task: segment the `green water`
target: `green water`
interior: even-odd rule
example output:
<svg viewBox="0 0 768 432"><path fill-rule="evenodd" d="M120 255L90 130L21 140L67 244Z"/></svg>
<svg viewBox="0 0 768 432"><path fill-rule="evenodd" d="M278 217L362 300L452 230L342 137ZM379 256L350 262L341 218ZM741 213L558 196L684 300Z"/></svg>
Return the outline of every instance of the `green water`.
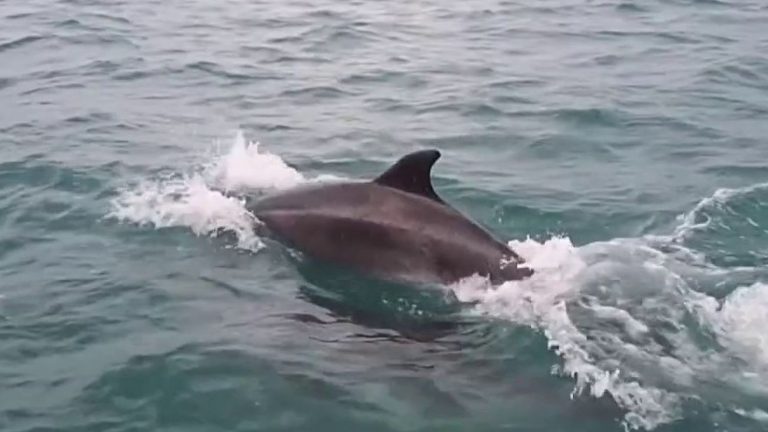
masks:
<svg viewBox="0 0 768 432"><path fill-rule="evenodd" d="M661 431L755 431L768 429L768 141L768 7L761 1L663 1L293 2L259 1L187 2L36 0L0 4L0 431L621 431L627 428ZM257 236L243 203L217 192L225 188L255 195L324 179L371 179L408 151L437 147L443 154L433 173L439 195L514 246L538 271L533 279L490 288L482 279L428 289L387 285L334 269L304 265L279 245Z"/></svg>

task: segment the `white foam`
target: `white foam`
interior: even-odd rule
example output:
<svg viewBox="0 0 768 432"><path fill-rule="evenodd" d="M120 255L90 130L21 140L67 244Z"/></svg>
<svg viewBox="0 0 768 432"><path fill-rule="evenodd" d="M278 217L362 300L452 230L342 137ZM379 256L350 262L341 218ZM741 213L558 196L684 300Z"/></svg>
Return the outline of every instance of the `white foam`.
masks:
<svg viewBox="0 0 768 432"><path fill-rule="evenodd" d="M768 412L764 410L760 409L753 409L749 410L741 409L735 409L734 411L738 414L755 420L764 423L768 423Z"/></svg>
<svg viewBox="0 0 768 432"><path fill-rule="evenodd" d="M238 132L231 145L224 153L213 155L209 162L193 168L186 173L173 173L149 180L145 180L122 190L112 202L110 216L122 221L163 228L177 226L190 228L196 235L216 235L223 230L234 233L237 237L237 247L255 251L263 246L254 229L254 224L259 223L246 208L243 201L222 191L285 189L293 187L307 181L301 173L287 165L279 156L260 150L259 143L247 143L242 132Z"/></svg>
<svg viewBox="0 0 768 432"><path fill-rule="evenodd" d="M761 183L741 188L721 188L716 190L712 196L704 198L697 203L692 210L678 217L680 224L674 229L673 239L678 241L683 239L695 231L708 227L711 223L711 218L705 214L706 210L719 207L734 197L752 193L756 191L768 188L768 183Z"/></svg>
<svg viewBox="0 0 768 432"><path fill-rule="evenodd" d="M205 168L205 173L208 180L216 186L227 191L233 191L247 189L285 189L297 186L305 181L304 176L297 170L287 165L283 159L274 154L261 150L259 142L247 142L242 131L238 131L232 144L226 153L215 159L213 163Z"/></svg>
<svg viewBox="0 0 768 432"><path fill-rule="evenodd" d="M191 176L177 176L155 181L145 181L136 186L122 191L118 197L113 200L110 216L123 221L162 228L179 226L190 228L196 235L215 235L222 229L234 232L238 240L238 247L255 251L262 247L262 243L255 233L253 227L255 219L245 208L243 203L234 197L228 197L217 191L210 189L199 174Z"/></svg>
<svg viewBox="0 0 768 432"><path fill-rule="evenodd" d="M721 343L728 346L733 353L737 354L753 367L759 375L763 375L768 383L768 327L768 284L758 282L751 285L738 288L729 294L721 304L711 297L700 299L697 304L705 322L715 331Z"/></svg>
<svg viewBox="0 0 768 432"><path fill-rule="evenodd" d="M567 238L553 238L541 243L531 240L509 243L536 272L529 280L508 282L494 288L480 278L468 278L452 287L460 300L474 303L476 312L502 318L540 330L547 338L550 347L563 361L555 371L575 379L573 395L586 394L595 397L608 395L626 412L623 422L626 428L651 430L682 417L683 401L693 399L742 411L754 418L761 418L754 401L768 398L768 313L768 284L756 283L738 288L719 301L707 294L693 290L687 280L727 280L744 269L732 270L702 265L697 256L680 244L670 250L660 237L645 239L616 239L575 248ZM700 340L712 333L723 350L712 347ZM698 326L690 321L691 316L698 319Z"/></svg>
<svg viewBox="0 0 768 432"><path fill-rule="evenodd" d="M595 314L596 317L602 320L610 322L614 322L622 326L626 332L632 337L636 339L648 333L649 329L647 325L637 320L625 310L619 308L594 304L589 307Z"/></svg>
<svg viewBox="0 0 768 432"><path fill-rule="evenodd" d="M507 282L497 287L491 287L487 282L475 277L466 279L452 286L459 300L476 303L478 312L508 319L514 322L540 329L548 339L548 345L563 359L563 364L557 371L575 379L574 395L586 392L595 397L600 397L607 393L627 412L624 420L626 427L652 429L659 425L673 420L679 416L679 401L677 396L669 392L628 379L621 375L618 369L601 366L607 359L596 358L594 353L596 346L573 322L568 312L567 302L579 296L588 265L579 249L575 248L568 238L556 237L540 243L530 239L521 242L510 242L510 246L519 253L536 272L528 280ZM610 316L623 322L626 327L636 335L649 331L647 326L631 317L626 311L620 312L613 308ZM608 308L604 307L601 311L606 315Z"/></svg>

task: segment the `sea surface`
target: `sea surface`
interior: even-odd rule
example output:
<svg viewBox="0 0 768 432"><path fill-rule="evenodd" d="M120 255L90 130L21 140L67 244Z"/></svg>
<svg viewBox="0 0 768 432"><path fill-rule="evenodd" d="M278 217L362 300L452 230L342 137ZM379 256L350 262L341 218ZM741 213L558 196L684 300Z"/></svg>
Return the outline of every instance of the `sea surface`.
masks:
<svg viewBox="0 0 768 432"><path fill-rule="evenodd" d="M764 0L300 1L0 0L0 429L4 432L83 431L517 431L620 432L625 430L695 432L768 430L768 4ZM375 177L405 153L429 147L443 153L433 172L436 190L447 201L519 251L537 271L532 279L493 286L477 276L443 288L391 286L325 267L306 267L293 252L259 235L242 199L310 183Z"/></svg>

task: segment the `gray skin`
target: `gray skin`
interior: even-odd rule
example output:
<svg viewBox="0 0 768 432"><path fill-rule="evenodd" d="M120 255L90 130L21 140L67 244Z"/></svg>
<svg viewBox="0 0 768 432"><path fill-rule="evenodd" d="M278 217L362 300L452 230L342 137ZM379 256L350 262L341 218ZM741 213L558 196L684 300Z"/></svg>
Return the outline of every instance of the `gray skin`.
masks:
<svg viewBox="0 0 768 432"><path fill-rule="evenodd" d="M248 206L253 213L279 241L318 261L339 265L384 279L406 282L449 284L475 274L489 278L493 283L526 278L533 273L532 269L517 266L524 261L506 245L444 202L434 191L430 179L431 168L440 156L437 150L425 150L406 155L374 181L324 184L301 187L266 197Z"/></svg>

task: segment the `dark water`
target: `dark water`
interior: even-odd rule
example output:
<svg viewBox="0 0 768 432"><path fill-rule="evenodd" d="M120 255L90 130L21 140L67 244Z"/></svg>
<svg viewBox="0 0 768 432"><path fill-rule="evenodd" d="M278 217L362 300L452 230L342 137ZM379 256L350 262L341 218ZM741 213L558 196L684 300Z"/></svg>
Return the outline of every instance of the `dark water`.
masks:
<svg viewBox="0 0 768 432"><path fill-rule="evenodd" d="M624 427L664 431L755 431L768 429L768 59L768 7L763 1L620 1L335 2L188 1L0 1L0 429L4 431L286 431L290 430L443 431L621 431ZM215 192L223 187L256 193L327 178L370 178L407 151L427 147L443 151L434 178L440 195L517 247L539 271L532 280L490 288L480 279L430 291L384 285L338 271L301 265L280 247L256 236L242 203Z"/></svg>

